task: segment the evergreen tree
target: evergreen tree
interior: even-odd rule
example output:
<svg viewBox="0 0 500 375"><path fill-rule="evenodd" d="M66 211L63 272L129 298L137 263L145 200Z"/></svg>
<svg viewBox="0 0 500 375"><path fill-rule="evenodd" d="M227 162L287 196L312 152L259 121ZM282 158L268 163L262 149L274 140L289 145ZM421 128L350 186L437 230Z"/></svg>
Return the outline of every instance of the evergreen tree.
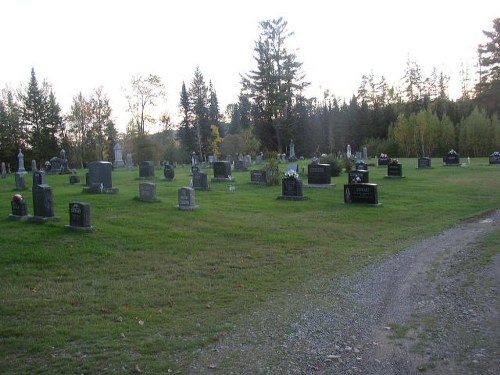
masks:
<svg viewBox="0 0 500 375"><path fill-rule="evenodd" d="M288 38L294 34L287 30L287 22L281 18L272 20L263 21L259 24L261 32L254 48L254 58L257 64L256 68L242 78L244 91L253 101L253 115L259 138L267 149L282 151L283 147L282 132L289 125L288 118L288 113L296 97L308 84L303 81L304 75L301 71L302 63L298 62L294 53L288 52L285 45Z"/></svg>
<svg viewBox="0 0 500 375"><path fill-rule="evenodd" d="M53 156L58 154L57 145L57 135L58 127L62 126L62 119L59 113L60 109L55 100L55 98L50 91L50 86L44 81L41 88L36 78L34 68L31 69L31 77L26 91L20 93L21 111L21 120L27 132L28 144L31 149L32 158L40 163L48 160Z"/></svg>
<svg viewBox="0 0 500 375"><path fill-rule="evenodd" d="M178 134L178 138L186 154L190 154L194 150L196 150L196 134L192 126L191 106L189 94L187 90L184 82L183 81L180 95L179 110L182 116L182 119L179 127Z"/></svg>
<svg viewBox="0 0 500 375"><path fill-rule="evenodd" d="M194 77L189 90L189 95L191 107L190 110L192 114L192 125L196 131L196 140L197 146L196 150L199 154L200 158L210 153L210 145L211 133L208 104L209 106L208 88L205 82L203 75L198 67L197 67L194 74Z"/></svg>
<svg viewBox="0 0 500 375"><path fill-rule="evenodd" d="M14 163L19 149L26 147L25 140L25 131L21 120L20 105L16 102L14 92L10 89L6 88L2 90L2 94L0 98L0 161L12 164Z"/></svg>

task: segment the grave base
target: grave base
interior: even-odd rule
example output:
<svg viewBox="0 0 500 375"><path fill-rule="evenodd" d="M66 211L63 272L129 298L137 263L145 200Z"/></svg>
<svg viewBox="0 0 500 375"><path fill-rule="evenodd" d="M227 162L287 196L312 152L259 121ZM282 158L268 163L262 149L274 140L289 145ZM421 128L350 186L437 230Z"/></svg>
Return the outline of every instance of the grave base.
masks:
<svg viewBox="0 0 500 375"><path fill-rule="evenodd" d="M30 222L39 223L43 223L51 221L60 221L62 217L58 216L46 217L40 216L36 216L28 215L27 220Z"/></svg>
<svg viewBox="0 0 500 375"><path fill-rule="evenodd" d="M73 226L69 225L65 225L65 229L66 228L73 231L84 232L95 231L96 228L94 226L86 227Z"/></svg>
<svg viewBox="0 0 500 375"><path fill-rule="evenodd" d="M19 215L9 214L9 219L17 221L23 220L27 220L29 216L30 215Z"/></svg>
<svg viewBox="0 0 500 375"><path fill-rule="evenodd" d="M384 178L389 179L403 179L407 177L405 176L384 176Z"/></svg>
<svg viewBox="0 0 500 375"><path fill-rule="evenodd" d="M190 206L182 206L178 205L175 207L179 210L188 211L192 211L198 209L199 207L198 205Z"/></svg>
<svg viewBox="0 0 500 375"><path fill-rule="evenodd" d="M107 188L99 189L101 188L84 187L83 190L84 193L99 194L116 194L120 191L119 190L118 188Z"/></svg>
<svg viewBox="0 0 500 375"><path fill-rule="evenodd" d="M460 164L443 164L444 167L459 167L462 165Z"/></svg>
<svg viewBox="0 0 500 375"><path fill-rule="evenodd" d="M277 197L278 200L291 200L298 201L307 200L310 198L307 196L286 196L282 195Z"/></svg>
<svg viewBox="0 0 500 375"><path fill-rule="evenodd" d="M346 204L351 205L349 204L357 205L361 205L375 207L379 207L383 205L383 204L379 202L379 203L374 204L370 203L356 202L344 202L344 204Z"/></svg>
<svg viewBox="0 0 500 375"><path fill-rule="evenodd" d="M227 178L223 178L217 177L219 178L213 178L212 177L211 182L233 182L237 181L235 179L231 177Z"/></svg>
<svg viewBox="0 0 500 375"><path fill-rule="evenodd" d="M336 187L336 184L332 183L328 184L308 184L304 185L305 187L314 188L324 188L328 189Z"/></svg>

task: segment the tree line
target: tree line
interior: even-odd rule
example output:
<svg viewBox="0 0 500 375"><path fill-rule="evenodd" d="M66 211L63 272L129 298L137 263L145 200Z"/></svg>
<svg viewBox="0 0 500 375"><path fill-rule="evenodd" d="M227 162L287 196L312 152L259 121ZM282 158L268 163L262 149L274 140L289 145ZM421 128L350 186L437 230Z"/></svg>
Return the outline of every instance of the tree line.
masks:
<svg viewBox="0 0 500 375"><path fill-rule="evenodd" d="M349 143L354 151L366 146L372 156L381 153L404 156L441 156L452 147L467 156L485 156L498 149L500 144L500 18L493 20L493 31L483 31L487 42L478 46L478 68L476 84L472 87L469 71L462 69L461 97L452 101L448 95L449 76L434 69L429 76L424 76L418 62L408 57L400 87L389 86L384 76L376 77L372 72L362 76L357 92L348 100L342 100L326 90L322 98L307 98L303 92L309 84L295 51L288 49L288 41L293 35L283 18L259 22L260 31L253 50L254 69L241 75L241 91L237 101L221 112L215 88L197 66L191 83L181 85L179 99L180 123L174 126L168 113L159 111L165 98L165 87L160 77L153 75L133 77L126 96L130 120L125 133L118 134L112 118L112 110L103 87L97 88L90 95L76 94L69 113L63 115L49 83L39 84L33 68L27 88L15 91L9 88L3 89L0 104L0 160L14 162L18 149L23 149L28 157L42 163L58 153L61 148L67 149L73 166L83 166L91 160L113 160L113 145L120 139L126 151L134 154L135 161L164 159L187 162L194 151L203 160L210 155L221 157L239 154L284 153L292 139L297 155L338 154ZM160 130L153 132L147 130L156 124Z"/></svg>

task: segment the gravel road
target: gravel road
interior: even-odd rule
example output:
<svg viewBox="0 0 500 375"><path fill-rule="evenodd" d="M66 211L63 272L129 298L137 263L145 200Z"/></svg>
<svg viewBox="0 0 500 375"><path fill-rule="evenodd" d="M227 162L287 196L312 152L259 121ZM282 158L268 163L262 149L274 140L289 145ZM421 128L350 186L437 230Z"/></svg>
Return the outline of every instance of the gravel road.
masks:
<svg viewBox="0 0 500 375"><path fill-rule="evenodd" d="M242 323L230 329L231 333L212 346L196 353L196 359L189 367L188 374L378 374L382 375L411 374L500 374L500 253L495 256L492 263L485 265L478 261L481 249L476 242L491 231L500 229L500 209L476 220L466 222L420 242L404 251L369 266L353 276L319 282L306 286L298 295L286 295L271 303L265 308L240 318Z"/></svg>

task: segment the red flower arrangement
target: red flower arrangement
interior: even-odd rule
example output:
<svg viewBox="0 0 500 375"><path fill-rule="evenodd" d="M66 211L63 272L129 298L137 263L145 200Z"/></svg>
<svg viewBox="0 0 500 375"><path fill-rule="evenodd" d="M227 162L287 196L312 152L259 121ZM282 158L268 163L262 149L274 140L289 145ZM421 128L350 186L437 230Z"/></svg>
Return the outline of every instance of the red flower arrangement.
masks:
<svg viewBox="0 0 500 375"><path fill-rule="evenodd" d="M16 194L12 196L12 201L15 202L19 203L23 201L24 199L24 197L20 194Z"/></svg>

